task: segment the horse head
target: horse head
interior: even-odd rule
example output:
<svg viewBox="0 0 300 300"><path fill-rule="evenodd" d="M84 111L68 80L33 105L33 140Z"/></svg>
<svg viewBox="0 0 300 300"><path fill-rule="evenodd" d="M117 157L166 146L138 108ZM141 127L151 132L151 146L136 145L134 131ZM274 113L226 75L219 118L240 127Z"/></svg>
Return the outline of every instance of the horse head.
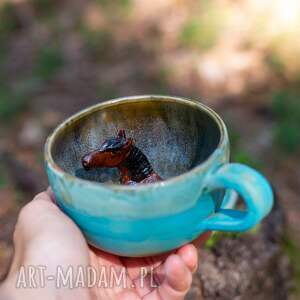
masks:
<svg viewBox="0 0 300 300"><path fill-rule="evenodd" d="M126 160L134 144L133 138L126 138L125 130L121 129L116 137L112 137L105 140L102 144L99 149L93 151L87 154L82 157L82 164L85 169L89 170L93 168L97 168L106 167L111 168L118 167L122 162Z"/></svg>

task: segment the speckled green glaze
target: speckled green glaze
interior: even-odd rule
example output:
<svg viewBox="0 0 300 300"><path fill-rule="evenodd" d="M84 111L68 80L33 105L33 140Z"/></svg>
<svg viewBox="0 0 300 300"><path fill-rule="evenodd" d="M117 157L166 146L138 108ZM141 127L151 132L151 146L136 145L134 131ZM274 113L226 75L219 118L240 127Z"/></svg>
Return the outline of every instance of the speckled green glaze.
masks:
<svg viewBox="0 0 300 300"><path fill-rule="evenodd" d="M58 204L79 226L89 242L95 246L109 252L126 256L140 256L156 254L173 249L192 240L206 230L244 231L257 224L271 210L273 199L271 190L265 179L251 168L238 164L229 164L229 145L226 127L220 117L213 111L199 102L177 97L161 96L138 96L117 99L101 103L80 112L59 125L49 137L45 147L45 164L50 184L56 196ZM120 185L116 182L104 183L96 182L76 177L77 170L81 168L80 159L86 153L98 147L105 138L115 135L122 128L126 129L127 135L135 138L136 144L148 157L156 172L163 177L164 181L146 185L130 186ZM222 207L229 195L231 188L237 190L245 200L247 211L242 212ZM100 176L94 179L103 180Z"/></svg>

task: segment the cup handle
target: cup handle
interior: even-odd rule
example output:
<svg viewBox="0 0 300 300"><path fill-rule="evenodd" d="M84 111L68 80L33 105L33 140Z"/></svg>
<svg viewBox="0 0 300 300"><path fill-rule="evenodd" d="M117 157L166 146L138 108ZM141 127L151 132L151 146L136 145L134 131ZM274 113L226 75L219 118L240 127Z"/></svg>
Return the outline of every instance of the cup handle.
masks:
<svg viewBox="0 0 300 300"><path fill-rule="evenodd" d="M229 209L219 209L217 212L201 222L201 227L204 226L203 230L234 231L245 231L251 228L260 222L271 210L273 203L273 192L267 180L259 173L250 167L236 163L231 163L223 166L218 169L207 179L206 184L208 191L211 191L222 188L229 189L233 189L241 195L246 205L246 210L244 211Z"/></svg>

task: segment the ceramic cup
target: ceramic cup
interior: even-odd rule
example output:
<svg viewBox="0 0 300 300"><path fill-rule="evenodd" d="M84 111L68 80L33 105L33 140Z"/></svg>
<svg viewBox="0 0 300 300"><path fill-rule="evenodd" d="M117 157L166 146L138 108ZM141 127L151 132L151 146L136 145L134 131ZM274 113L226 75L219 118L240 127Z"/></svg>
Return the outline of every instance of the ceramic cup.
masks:
<svg viewBox="0 0 300 300"><path fill-rule="evenodd" d="M57 127L47 140L45 147L45 165L49 180L59 206L80 228L89 243L105 251L124 256L148 256L174 249L196 238L202 233L209 230L228 231L246 231L260 222L271 210L273 199L271 188L263 176L251 168L241 164L229 163L229 144L227 131L224 122L214 111L199 102L177 97L148 95L122 98L100 103L75 114ZM157 183L133 186L121 185L116 182L105 183L93 181L86 175L74 176L82 171L81 158L86 153L99 147L104 139L116 135L120 128L125 128L128 137L133 137L137 146L146 154L154 169L165 180ZM245 210L223 209L222 204L227 198L231 190L237 191L244 199ZM104 173L94 173L92 180L103 181Z"/></svg>

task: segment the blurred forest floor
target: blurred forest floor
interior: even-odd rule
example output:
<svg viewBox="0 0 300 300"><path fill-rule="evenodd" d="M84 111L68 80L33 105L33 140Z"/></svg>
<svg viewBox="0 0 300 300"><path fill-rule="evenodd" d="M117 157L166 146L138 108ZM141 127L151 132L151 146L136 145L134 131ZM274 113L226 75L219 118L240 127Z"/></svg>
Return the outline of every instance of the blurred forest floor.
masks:
<svg viewBox="0 0 300 300"><path fill-rule="evenodd" d="M294 296L300 289L300 158L300 38L300 3L296 0L243 0L239 1L221 0L184 1L176 0L113 0L65 0L0 0L0 213L0 281L5 274L12 252L12 233L18 211L36 193L48 187L43 167L43 145L48 134L59 122L82 108L114 97L141 94L167 94L195 98L214 108L224 119L229 128L232 147L232 160L248 164L262 171L271 181L286 212L289 227L283 249L289 256L294 267L295 287Z"/></svg>

